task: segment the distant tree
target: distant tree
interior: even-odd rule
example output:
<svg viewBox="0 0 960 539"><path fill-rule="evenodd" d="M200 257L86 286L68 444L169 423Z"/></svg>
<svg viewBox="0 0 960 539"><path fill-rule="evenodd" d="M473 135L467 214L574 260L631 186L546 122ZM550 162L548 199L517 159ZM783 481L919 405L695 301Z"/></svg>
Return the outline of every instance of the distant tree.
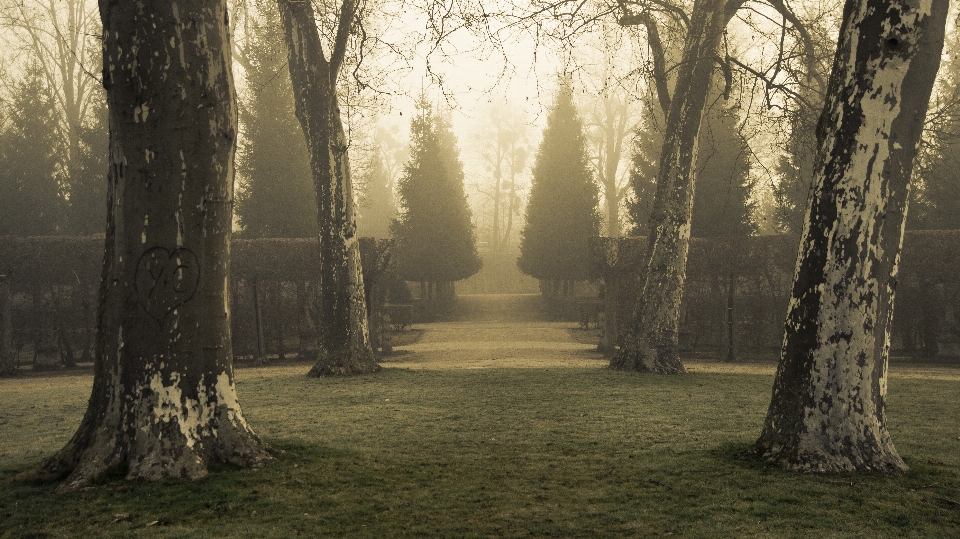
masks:
<svg viewBox="0 0 960 539"><path fill-rule="evenodd" d="M627 30L605 19L597 30L598 58L582 69L583 84L587 87L586 98L580 101L588 144L588 149L602 200L603 234L609 237L619 237L622 231L621 214L623 203L629 191L630 177L629 168L622 162L628 160L631 138L636 133L640 118L642 99L636 99L628 89L635 84L641 70L635 70L631 62L623 62L624 54L629 54L633 48L626 36ZM619 73L617 67L626 65L630 67L630 73Z"/></svg>
<svg viewBox="0 0 960 539"><path fill-rule="evenodd" d="M371 156L368 165L361 176L362 192L358 205L359 209L357 223L359 235L378 238L388 238L390 234L390 224L397 216L397 207L389 172L384 163L384 157L380 144L376 142L376 147Z"/></svg>
<svg viewBox="0 0 960 539"><path fill-rule="evenodd" d="M422 290L430 297L433 289L441 299L452 294L451 283L474 275L481 268L471 216L464 189L464 175L455 138L448 119L434 110L431 104L422 97L417 106L417 114L411 121L411 144L410 157L399 183L401 214L391 227L396 242L395 255L399 274L407 281L421 281Z"/></svg>
<svg viewBox="0 0 960 539"><path fill-rule="evenodd" d="M6 110L5 124L0 135L0 235L51 235L64 233L66 204L59 166L58 151L60 142L54 101L39 65L31 64L20 81L15 83L11 100Z"/></svg>
<svg viewBox="0 0 960 539"><path fill-rule="evenodd" d="M908 215L908 228L931 229L960 229L960 46L955 39L946 41L951 44L949 60L941 69L941 82L934 109L930 113L931 119L925 131L926 145L919 160L919 168ZM960 36L960 31L954 30L953 36Z"/></svg>
<svg viewBox="0 0 960 539"><path fill-rule="evenodd" d="M90 121L91 107L96 100L102 100L97 87L101 65L101 26L97 16L97 3L89 0L22 0L0 4L0 11L10 38L4 47L13 47L14 54L22 58L45 79L47 94L53 99L58 137L56 148L58 158L61 189L67 197L73 198L73 184L87 158L83 139ZM83 186L77 186L78 191L87 188Z"/></svg>
<svg viewBox="0 0 960 539"><path fill-rule="evenodd" d="M78 154L74 166L74 172L70 184L70 189L67 234L88 235L102 233L106 222L106 199L109 150L108 115L104 92L93 92L90 105L91 111L90 119L80 128Z"/></svg>
<svg viewBox="0 0 960 539"><path fill-rule="evenodd" d="M749 146L739 131L737 108L725 109L722 102L716 98L706 111L698 141L698 158L695 165L696 186L691 224L691 237L734 235L745 236L757 231L753 216L754 204L751 199L754 182L750 177ZM634 221L634 233L644 235L649 233L648 223L659 165L659 156L663 138L663 118L657 109L650 107L649 112L635 138L631 186L634 192L629 203L630 216Z"/></svg>
<svg viewBox="0 0 960 539"><path fill-rule="evenodd" d="M276 3L265 0L256 0L249 4L245 23L245 42L238 48L238 56L246 77L246 91L241 100L240 121L243 134L237 160L239 187L236 210L243 237L316 237L317 229L315 191L306 144L294 111L294 99L287 62L287 54L282 25Z"/></svg>
<svg viewBox="0 0 960 539"><path fill-rule="evenodd" d="M739 108L725 109L719 100L713 102L706 114L699 137L696 167L696 187L691 224L691 237L718 236L748 236L757 230L753 215L755 205L751 199L755 182L750 175L750 148L739 128Z"/></svg>
<svg viewBox="0 0 960 539"><path fill-rule="evenodd" d="M559 292L561 283L586 279L591 275L588 239L599 234L598 189L593 180L583 125L572 99L572 89L569 84L563 84L547 119L547 125L533 165L533 178L526 213L526 225L521 234L519 268L524 273L545 282L544 292L550 295Z"/></svg>
<svg viewBox="0 0 960 539"><path fill-rule="evenodd" d="M507 102L492 103L483 118L476 134L478 151L489 175L475 187L485 199L483 222L490 223L485 227L481 225L482 237L492 252L501 252L510 245L513 234L514 217L520 214L521 189L518 178L525 168L527 153L526 139L527 123L521 111Z"/></svg>

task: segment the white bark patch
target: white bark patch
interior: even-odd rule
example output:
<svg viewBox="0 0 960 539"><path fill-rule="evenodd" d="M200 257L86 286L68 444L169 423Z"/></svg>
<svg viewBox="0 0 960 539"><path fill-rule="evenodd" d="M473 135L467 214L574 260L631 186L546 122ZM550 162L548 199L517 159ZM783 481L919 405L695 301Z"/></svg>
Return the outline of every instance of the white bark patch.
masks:
<svg viewBox="0 0 960 539"><path fill-rule="evenodd" d="M197 388L198 399L192 399L185 396L180 386L181 380L178 373L170 374L169 383L164 383L164 374L157 372L149 379L149 386L155 397L155 401L151 405L155 424L165 424L170 425L175 423L184 439L185 446L192 449L201 442L205 435L211 431L213 419L216 415L217 402L206 399L206 389L202 385Z"/></svg>
<svg viewBox="0 0 960 539"><path fill-rule="evenodd" d="M217 393L218 405L226 414L226 418L231 422L246 427L246 423L242 415L240 405L237 397L236 388L231 379L228 373L224 372L217 377Z"/></svg>
<svg viewBox="0 0 960 539"><path fill-rule="evenodd" d="M184 44L182 33L182 23L180 19L179 7L176 2L171 3L172 14L176 24L174 26L176 34L176 47L178 51L179 60L181 66L186 67ZM170 41L174 41L172 37Z"/></svg>
<svg viewBox="0 0 960 539"><path fill-rule="evenodd" d="M149 106L145 102L135 108L134 113L134 123L146 122L150 112ZM149 163L149 157L148 160Z"/></svg>

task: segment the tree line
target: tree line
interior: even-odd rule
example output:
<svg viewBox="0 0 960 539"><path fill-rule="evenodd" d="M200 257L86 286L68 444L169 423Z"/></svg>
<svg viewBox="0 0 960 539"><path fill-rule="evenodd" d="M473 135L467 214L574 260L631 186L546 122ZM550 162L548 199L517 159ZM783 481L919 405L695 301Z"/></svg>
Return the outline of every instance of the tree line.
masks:
<svg viewBox="0 0 960 539"><path fill-rule="evenodd" d="M68 476L64 488L80 487L115 467L126 467L128 478L200 477L211 461L253 466L270 459L267 448L246 423L236 398L231 361L228 293L238 111L232 75L233 50L227 3L190 1L143 6L118 3L101 5L103 68L110 138L106 194L106 226L93 388L87 413L72 440L43 467L49 476ZM906 470L886 430L885 387L889 334L911 174L943 46L948 3L938 0L920 7L895 0L848 0L830 73L824 84L795 284L768 417L755 449L759 457L810 471ZM696 0L689 10L663 2L651 12L643 4L620 2L603 12L625 26L644 25L653 55L651 78L664 124L649 213L646 270L632 325L610 365L615 368L663 373L684 372L677 350L677 323L695 204L695 181L702 163L698 138L710 135L703 122L715 87L716 61L727 26L744 4L741 0ZM356 0L347 0L319 17L308 0L279 0L277 5L296 117L305 141L314 193L323 328L315 375L366 373L379 369L369 344L348 144L337 86L363 13ZM577 120L561 90L535 163L531 200L570 188L579 207L559 206L592 235L598 230L597 199L582 152L565 152L583 145ZM406 169L433 179L436 190L448 188L455 203L445 207L463 222L458 167L445 126L423 105L415 132L423 148L435 146L448 151L414 155ZM676 67L672 71L659 38L663 17L686 36ZM812 58L808 36L788 6L775 0L768 4L799 32L804 56ZM534 249L538 218L531 203L522 242ZM538 184L557 180L553 165L563 157L570 180L539 192ZM450 265L462 274L476 269L476 256L467 249L462 263ZM402 214L392 227L399 236L418 224ZM720 65L727 98L732 57ZM923 183L920 200L932 201L938 187ZM330 36L321 37L316 21L332 21ZM443 284L445 276L423 274L421 280ZM521 256L521 266L533 272L535 261ZM400 195L414 191L401 179Z"/></svg>

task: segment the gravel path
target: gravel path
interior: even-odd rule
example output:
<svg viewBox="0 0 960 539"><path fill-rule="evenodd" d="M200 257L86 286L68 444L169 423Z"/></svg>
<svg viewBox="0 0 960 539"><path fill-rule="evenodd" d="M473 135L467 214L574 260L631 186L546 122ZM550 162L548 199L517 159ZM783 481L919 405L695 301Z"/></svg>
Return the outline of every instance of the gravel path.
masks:
<svg viewBox="0 0 960 539"><path fill-rule="evenodd" d="M425 332L420 342L397 349L399 353L384 359L383 365L418 369L537 368L572 367L603 367L607 364L602 355L595 351L595 346L576 343L567 330L576 327L576 322L545 322L539 314L539 295L466 295L458 298L458 314L453 321L414 325Z"/></svg>

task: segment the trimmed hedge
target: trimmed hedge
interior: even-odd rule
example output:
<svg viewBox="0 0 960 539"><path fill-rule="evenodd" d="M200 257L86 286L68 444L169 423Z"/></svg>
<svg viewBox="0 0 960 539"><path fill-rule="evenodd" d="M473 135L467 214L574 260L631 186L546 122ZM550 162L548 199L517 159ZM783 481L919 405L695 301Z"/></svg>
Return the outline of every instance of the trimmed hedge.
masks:
<svg viewBox="0 0 960 539"><path fill-rule="evenodd" d="M691 240L680 326L681 347L687 354L720 357L726 356L728 289L732 278L735 290L733 303L736 347L739 355L778 356L800 240L797 235L770 236L695 238ZM906 233L900 265L894 323L892 328L894 352L927 357L939 356L954 357L960 355L960 323L960 231L910 231ZM591 246L596 275L603 280L619 278L618 321L620 336L631 320L639 288L647 242L645 237L597 238Z"/></svg>
<svg viewBox="0 0 960 539"><path fill-rule="evenodd" d="M799 243L799 236L758 236L741 238L691 239L681 323L681 345L687 354L723 357L726 353L727 289L733 276L735 340L739 356L777 357ZM0 274L7 275L14 298L13 317L15 349L30 343L42 353L56 353L60 364L89 359L104 241L103 235L84 237L26 237L0 236ZM314 239L258 239L233 241L232 263L233 273L234 350L239 357L253 354L251 282L258 279L263 300L264 328L268 354L280 354L286 350L307 353L314 343L313 321L319 314L312 310L318 251ZM901 261L893 332L895 353L928 357L960 355L960 231L907 231ZM620 331L631 321L647 240L634 237L617 239L596 238L591 249L597 278L620 278L618 302ZM389 290L396 286L389 277L389 240L360 239L365 281L376 301L368 307L375 313L386 303Z"/></svg>
<svg viewBox="0 0 960 539"><path fill-rule="evenodd" d="M0 236L0 275L8 275L13 297L14 346L18 351L32 342L35 366L69 364L71 355L81 361L89 359L104 245L104 235L85 237L30 237ZM315 321L319 315L314 308L319 250L314 238L232 240L232 251L234 351L237 356L253 356L255 341L252 283L258 281L267 353L283 356L285 352L311 353L315 348ZM390 289L390 240L360 238L360 246L365 283L369 291L368 305L373 325ZM60 358L42 357L54 353Z"/></svg>

